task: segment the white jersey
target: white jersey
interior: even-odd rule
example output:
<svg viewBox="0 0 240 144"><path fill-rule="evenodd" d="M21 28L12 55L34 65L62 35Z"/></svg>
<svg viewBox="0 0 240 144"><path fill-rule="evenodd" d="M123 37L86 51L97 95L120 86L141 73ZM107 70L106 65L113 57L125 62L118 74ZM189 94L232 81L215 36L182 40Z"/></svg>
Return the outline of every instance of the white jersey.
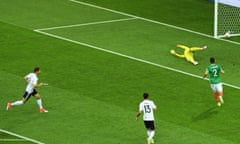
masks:
<svg viewBox="0 0 240 144"><path fill-rule="evenodd" d="M28 79L28 84L26 88L26 92L31 93L33 92L34 86L35 85L37 84L38 78L36 74L35 73L31 73L26 76Z"/></svg>
<svg viewBox="0 0 240 144"><path fill-rule="evenodd" d="M153 101L149 100L145 100L141 102L139 106L139 111L143 111L144 115L143 116L143 120L146 121L154 121L154 109L156 109L156 106Z"/></svg>

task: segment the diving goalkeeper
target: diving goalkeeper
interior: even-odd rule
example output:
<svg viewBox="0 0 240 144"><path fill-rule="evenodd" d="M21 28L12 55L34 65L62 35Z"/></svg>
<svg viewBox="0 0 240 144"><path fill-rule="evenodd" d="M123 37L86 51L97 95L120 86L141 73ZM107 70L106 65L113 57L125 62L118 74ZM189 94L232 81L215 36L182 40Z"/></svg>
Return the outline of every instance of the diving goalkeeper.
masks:
<svg viewBox="0 0 240 144"><path fill-rule="evenodd" d="M200 48L198 47L194 47L190 48L186 46L182 45L177 45L178 48L184 49L184 54L179 54L175 52L177 51L173 50L169 51L172 52L170 53L180 58L184 58L189 62L190 62L195 65L199 64L198 63L198 62L194 60L194 52L197 51L201 51L206 50L207 46L204 46Z"/></svg>

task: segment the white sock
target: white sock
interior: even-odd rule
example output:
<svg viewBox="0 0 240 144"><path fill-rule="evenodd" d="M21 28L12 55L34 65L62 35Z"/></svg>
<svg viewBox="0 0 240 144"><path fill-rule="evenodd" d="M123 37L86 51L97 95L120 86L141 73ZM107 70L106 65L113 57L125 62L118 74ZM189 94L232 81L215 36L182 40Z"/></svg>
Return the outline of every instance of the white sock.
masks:
<svg viewBox="0 0 240 144"><path fill-rule="evenodd" d="M148 137L150 137L151 131L148 130L147 133Z"/></svg>
<svg viewBox="0 0 240 144"><path fill-rule="evenodd" d="M149 138L152 140L155 134L155 131L151 131L150 134Z"/></svg>
<svg viewBox="0 0 240 144"><path fill-rule="evenodd" d="M42 100L41 99L37 99L37 104L38 104L40 109L44 108L43 107L42 104Z"/></svg>
<svg viewBox="0 0 240 144"><path fill-rule="evenodd" d="M15 102L14 103L13 101L12 106L22 105L23 103L23 101L21 100Z"/></svg>
<svg viewBox="0 0 240 144"><path fill-rule="evenodd" d="M222 104L224 103L223 97L221 96L219 96L219 98Z"/></svg>

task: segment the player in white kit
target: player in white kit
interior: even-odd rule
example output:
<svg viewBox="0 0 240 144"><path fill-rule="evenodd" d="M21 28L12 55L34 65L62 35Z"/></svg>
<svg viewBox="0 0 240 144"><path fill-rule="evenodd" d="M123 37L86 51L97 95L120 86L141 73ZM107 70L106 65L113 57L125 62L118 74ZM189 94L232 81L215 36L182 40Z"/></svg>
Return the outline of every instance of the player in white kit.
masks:
<svg viewBox="0 0 240 144"><path fill-rule="evenodd" d="M154 142L153 138L155 134L155 129L154 116L154 112L157 108L153 101L149 100L149 95L148 93L144 93L143 96L144 100L140 103L139 108L139 112L137 113L136 120L138 120L140 115L141 115L143 111L143 118L145 126L146 127L148 136L147 141L148 144L153 144Z"/></svg>
<svg viewBox="0 0 240 144"><path fill-rule="evenodd" d="M34 72L32 73L30 73L24 77L24 79L27 83L27 86L25 92L23 96L23 99L12 103L8 103L7 106L7 110L8 110L14 106L16 106L24 104L28 101L31 96L34 96L36 98L37 102L37 103L39 106L40 111L41 113L45 112L49 112L48 111L44 109L42 105L42 101L40 96L38 92L37 93L36 88L38 88L46 84L42 83L38 83L40 84L36 83L38 82L38 76L41 72L39 67L35 67L37 68L34 68Z"/></svg>

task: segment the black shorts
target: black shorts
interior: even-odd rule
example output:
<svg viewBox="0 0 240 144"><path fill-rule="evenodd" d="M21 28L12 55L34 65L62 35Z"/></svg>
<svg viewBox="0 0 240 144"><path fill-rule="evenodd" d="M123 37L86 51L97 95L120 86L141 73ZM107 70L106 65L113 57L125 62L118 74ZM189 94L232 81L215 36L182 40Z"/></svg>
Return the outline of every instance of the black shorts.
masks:
<svg viewBox="0 0 240 144"><path fill-rule="evenodd" d="M154 121L144 121L144 122L146 129L155 130L155 125Z"/></svg>
<svg viewBox="0 0 240 144"><path fill-rule="evenodd" d="M23 97L26 101L29 100L30 97L36 95L38 92L34 89L32 93L25 92L23 96Z"/></svg>

